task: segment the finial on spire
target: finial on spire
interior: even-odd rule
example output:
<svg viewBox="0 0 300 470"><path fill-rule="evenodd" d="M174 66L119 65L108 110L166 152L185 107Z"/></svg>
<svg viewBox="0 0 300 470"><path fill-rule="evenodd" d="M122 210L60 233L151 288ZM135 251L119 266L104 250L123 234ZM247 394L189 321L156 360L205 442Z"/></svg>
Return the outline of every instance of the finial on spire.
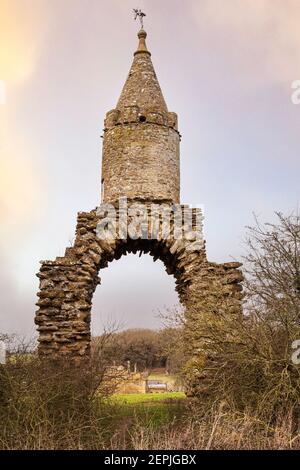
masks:
<svg viewBox="0 0 300 470"><path fill-rule="evenodd" d="M151 53L148 51L146 43L147 34L145 30L144 32L144 29L141 29L138 33L139 43L137 51L133 54L136 55L140 53L145 53L151 56Z"/></svg>
<svg viewBox="0 0 300 470"><path fill-rule="evenodd" d="M141 25L141 29L143 29L144 25L143 22L144 24L144 17L146 17L146 14L140 9L136 9L132 10L134 11L134 18L136 21L138 17Z"/></svg>

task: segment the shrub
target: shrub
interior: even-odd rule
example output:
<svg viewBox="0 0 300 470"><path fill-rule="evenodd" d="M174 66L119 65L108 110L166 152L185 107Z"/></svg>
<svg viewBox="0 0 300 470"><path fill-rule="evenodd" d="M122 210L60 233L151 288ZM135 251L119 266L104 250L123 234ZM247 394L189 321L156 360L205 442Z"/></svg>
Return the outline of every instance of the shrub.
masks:
<svg viewBox="0 0 300 470"><path fill-rule="evenodd" d="M243 410L250 407L260 415L264 415L272 419L279 413L293 409L295 414L299 414L300 400L300 386L299 367L291 362L292 342L300 338L300 215L283 216L277 213L278 223L261 225L257 220L256 226L249 229L247 241L249 252L245 259L245 307L243 316L233 314L220 297L218 284L212 285L209 300L205 305L194 305L190 314L197 319L197 328L191 333L198 342L199 346L198 354L186 365L186 378L193 382L194 390L200 399L206 398L206 406L216 401L224 401L234 409Z"/></svg>

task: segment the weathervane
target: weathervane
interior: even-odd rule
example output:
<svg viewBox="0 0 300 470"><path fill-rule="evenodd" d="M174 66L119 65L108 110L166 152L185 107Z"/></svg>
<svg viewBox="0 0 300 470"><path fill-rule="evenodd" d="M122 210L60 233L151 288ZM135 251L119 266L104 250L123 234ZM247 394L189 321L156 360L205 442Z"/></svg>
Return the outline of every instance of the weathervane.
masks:
<svg viewBox="0 0 300 470"><path fill-rule="evenodd" d="M136 21L138 17L139 18L141 25L142 30L143 28L143 21L145 16L146 18L146 14L140 9L136 9L132 10L134 11L134 18Z"/></svg>

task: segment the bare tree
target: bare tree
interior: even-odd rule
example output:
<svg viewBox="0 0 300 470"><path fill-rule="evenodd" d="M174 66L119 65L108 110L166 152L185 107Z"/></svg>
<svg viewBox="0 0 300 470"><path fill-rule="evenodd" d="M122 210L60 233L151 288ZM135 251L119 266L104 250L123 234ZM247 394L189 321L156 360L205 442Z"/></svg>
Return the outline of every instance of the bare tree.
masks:
<svg viewBox="0 0 300 470"><path fill-rule="evenodd" d="M199 343L199 354L191 360L189 371L194 388L198 394L214 400L224 400L239 408L253 406L261 412L274 412L280 407L293 407L300 410L300 381L299 368L291 361L293 341L300 339L300 324L299 320L300 310L300 217L298 213L285 216L278 212L276 223L261 224L256 217L254 228L249 226L246 242L248 252L244 259L246 279L245 284L245 307L243 316L233 315L224 303L218 310L215 306L220 296L219 285L213 285L206 305L194 305L194 317L198 317L198 324L194 332L189 332Z"/></svg>

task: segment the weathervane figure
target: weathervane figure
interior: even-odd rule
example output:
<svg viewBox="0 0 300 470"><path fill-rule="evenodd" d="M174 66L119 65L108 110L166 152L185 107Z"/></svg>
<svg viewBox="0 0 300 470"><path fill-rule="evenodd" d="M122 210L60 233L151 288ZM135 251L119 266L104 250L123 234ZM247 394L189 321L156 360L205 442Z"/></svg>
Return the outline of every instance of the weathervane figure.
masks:
<svg viewBox="0 0 300 470"><path fill-rule="evenodd" d="M144 23L143 25L144 17L146 17L146 14L140 9L135 9L133 10L134 12L134 18L136 21L138 17L139 18L141 25L142 30L144 25Z"/></svg>

